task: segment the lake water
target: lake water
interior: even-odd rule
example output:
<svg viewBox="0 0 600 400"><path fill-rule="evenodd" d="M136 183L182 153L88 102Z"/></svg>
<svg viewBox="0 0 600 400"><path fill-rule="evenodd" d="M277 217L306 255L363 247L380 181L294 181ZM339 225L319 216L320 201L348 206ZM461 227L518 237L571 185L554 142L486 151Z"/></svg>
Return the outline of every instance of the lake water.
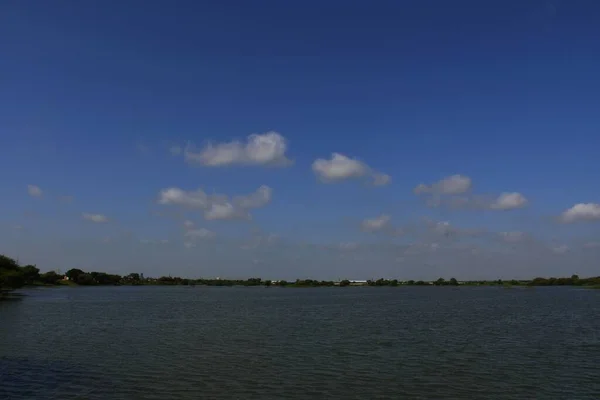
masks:
<svg viewBox="0 0 600 400"><path fill-rule="evenodd" d="M405 399L600 399L600 291L572 288L460 288L438 287L362 288L314 288L98 287L29 290L23 300L0 302L0 399Z"/></svg>

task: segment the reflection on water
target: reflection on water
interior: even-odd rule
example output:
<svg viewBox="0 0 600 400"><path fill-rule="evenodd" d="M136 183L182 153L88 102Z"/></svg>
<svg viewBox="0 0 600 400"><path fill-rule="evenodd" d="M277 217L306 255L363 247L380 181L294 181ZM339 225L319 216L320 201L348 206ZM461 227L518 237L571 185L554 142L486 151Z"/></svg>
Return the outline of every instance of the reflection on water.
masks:
<svg viewBox="0 0 600 400"><path fill-rule="evenodd" d="M0 302L0 399L314 399L432 398L459 399L520 399L525 398L600 399L600 291L565 288L538 288L531 290L505 290L497 288L333 288L302 289L280 288L249 288L113 287L109 288L70 288L33 290L20 302Z"/></svg>

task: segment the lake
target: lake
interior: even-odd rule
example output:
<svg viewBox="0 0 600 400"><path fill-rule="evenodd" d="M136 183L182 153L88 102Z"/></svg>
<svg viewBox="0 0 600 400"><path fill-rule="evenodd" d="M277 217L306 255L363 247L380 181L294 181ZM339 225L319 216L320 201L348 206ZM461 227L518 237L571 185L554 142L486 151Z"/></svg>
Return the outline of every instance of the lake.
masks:
<svg viewBox="0 0 600 400"><path fill-rule="evenodd" d="M575 288L415 287L381 288L366 287L332 288L143 287L32 288L21 300L0 302L0 399L388 399L600 399L600 290Z"/></svg>

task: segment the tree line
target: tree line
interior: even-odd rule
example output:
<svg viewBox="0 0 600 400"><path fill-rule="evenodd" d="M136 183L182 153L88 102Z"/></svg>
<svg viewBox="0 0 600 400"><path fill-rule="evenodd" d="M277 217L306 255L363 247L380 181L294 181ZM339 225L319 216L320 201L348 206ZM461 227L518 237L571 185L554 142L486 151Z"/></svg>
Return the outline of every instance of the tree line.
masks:
<svg viewBox="0 0 600 400"><path fill-rule="evenodd" d="M88 272L75 268L68 270L64 275L53 271L43 273L34 265L26 265L22 266L15 260L4 255L0 255L0 294L26 286L50 286L62 284L86 286L113 285L184 285L191 286L195 285L214 286L262 286L297 287L370 286L388 286L392 287L403 286L587 286L600 287L600 277L580 278L576 275L566 278L546 278L540 277L530 280L494 280L460 281L454 278L448 280L441 278L434 281L412 280L407 281L380 279L357 282L348 280L333 281L306 279L298 279L294 281L278 280L264 280L260 278L238 279L210 279L204 278L194 279L166 276L155 278L144 278L140 273L131 273L127 275L110 274L102 272Z"/></svg>

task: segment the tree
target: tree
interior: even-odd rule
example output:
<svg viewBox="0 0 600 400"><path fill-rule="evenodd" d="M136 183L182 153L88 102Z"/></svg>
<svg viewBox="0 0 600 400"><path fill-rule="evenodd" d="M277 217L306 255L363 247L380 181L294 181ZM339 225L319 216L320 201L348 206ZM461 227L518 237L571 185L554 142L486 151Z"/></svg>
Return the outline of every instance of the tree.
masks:
<svg viewBox="0 0 600 400"><path fill-rule="evenodd" d="M454 277L450 279L449 284L454 286L458 286L459 285L457 280Z"/></svg>
<svg viewBox="0 0 600 400"><path fill-rule="evenodd" d="M40 279L43 283L48 284L54 285L58 283L62 278L62 276L58 274L54 271L50 271L40 275Z"/></svg>
<svg viewBox="0 0 600 400"><path fill-rule="evenodd" d="M131 273L125 277L126 280L130 282L139 282L141 279L141 277L139 273Z"/></svg>
<svg viewBox="0 0 600 400"><path fill-rule="evenodd" d="M17 261L11 258L4 255L0 255L0 270L18 270L19 268Z"/></svg>
<svg viewBox="0 0 600 400"><path fill-rule="evenodd" d="M96 284L96 283L92 275L87 273L81 273L83 274L78 274L75 282L80 285L92 285Z"/></svg>
<svg viewBox="0 0 600 400"><path fill-rule="evenodd" d="M85 273L85 272L79 269L74 268L69 270L64 274L72 281L77 282L79 276Z"/></svg>
<svg viewBox="0 0 600 400"><path fill-rule="evenodd" d="M25 285L25 278L23 272L23 270L14 259L0 254L0 294L4 291L8 291L12 290L17 289Z"/></svg>
<svg viewBox="0 0 600 400"><path fill-rule="evenodd" d="M32 265L27 265L23 267L22 266L23 276L24 274L25 284L29 285L34 283L34 282L39 280L40 276L38 268Z"/></svg>
<svg viewBox="0 0 600 400"><path fill-rule="evenodd" d="M4 291L8 291L20 288L25 285L25 280L23 275L21 271L17 270L0 270L0 292Z"/></svg>

